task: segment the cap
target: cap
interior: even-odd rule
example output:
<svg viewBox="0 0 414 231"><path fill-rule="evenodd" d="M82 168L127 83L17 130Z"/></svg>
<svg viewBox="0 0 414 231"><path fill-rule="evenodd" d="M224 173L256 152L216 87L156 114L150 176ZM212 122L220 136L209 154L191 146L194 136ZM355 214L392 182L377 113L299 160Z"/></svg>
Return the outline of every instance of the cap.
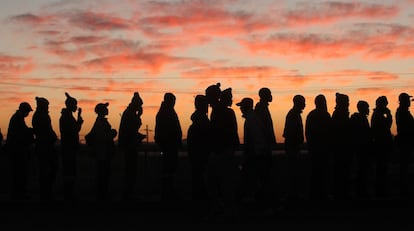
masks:
<svg viewBox="0 0 414 231"><path fill-rule="evenodd" d="M214 85L211 85L205 89L205 95L208 97L219 98L221 93L221 89L220 88L221 84L219 83L218 83Z"/></svg>
<svg viewBox="0 0 414 231"><path fill-rule="evenodd" d="M406 101L410 101L410 99L414 96L408 95L408 94L404 92L405 93L401 93L399 96L399 100L400 102L405 100Z"/></svg>
<svg viewBox="0 0 414 231"><path fill-rule="evenodd" d="M253 108L253 99L249 98L244 98L238 103L235 104L240 107L244 107Z"/></svg>
<svg viewBox="0 0 414 231"><path fill-rule="evenodd" d="M98 103L95 107L95 112L98 114L103 114L103 113L107 108L109 104L108 102L104 103Z"/></svg>
<svg viewBox="0 0 414 231"><path fill-rule="evenodd" d="M33 111L33 110L29 103L25 102L21 102L23 103L20 103L19 108L19 110L24 111L28 111L26 112L32 111Z"/></svg>

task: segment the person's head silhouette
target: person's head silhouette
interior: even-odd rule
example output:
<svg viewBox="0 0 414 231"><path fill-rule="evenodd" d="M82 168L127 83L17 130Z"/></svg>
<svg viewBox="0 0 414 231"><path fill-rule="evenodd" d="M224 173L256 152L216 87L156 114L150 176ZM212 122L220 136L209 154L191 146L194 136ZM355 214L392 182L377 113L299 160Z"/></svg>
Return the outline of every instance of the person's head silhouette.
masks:
<svg viewBox="0 0 414 231"><path fill-rule="evenodd" d="M24 116L22 117L27 117L32 110L33 112L33 110L30 104L26 102L21 102L23 103L20 103L18 111Z"/></svg>
<svg viewBox="0 0 414 231"><path fill-rule="evenodd" d="M249 98L243 98L241 101L236 104L236 106L239 106L241 111L244 117L248 112L253 111L253 99Z"/></svg>
<svg viewBox="0 0 414 231"><path fill-rule="evenodd" d="M107 102L105 103L98 103L95 107L95 112L98 116L105 117L107 114L108 116L108 109L109 103Z"/></svg>
<svg viewBox="0 0 414 231"><path fill-rule="evenodd" d="M208 102L206 96L202 95L197 95L195 98L194 104L196 109L197 110L203 113L207 113L208 111Z"/></svg>
<svg viewBox="0 0 414 231"><path fill-rule="evenodd" d="M210 85L210 86L206 88L205 93L206 96L209 103L209 104L213 104L217 102L218 102L219 99L221 94L220 83L218 83L214 85Z"/></svg>
<svg viewBox="0 0 414 231"><path fill-rule="evenodd" d="M399 101L400 107L402 107L407 108L411 106L412 97L414 96L408 95L408 94L404 92L399 95Z"/></svg>
<svg viewBox="0 0 414 231"><path fill-rule="evenodd" d="M272 96L271 92L269 88L264 87L260 89L258 93L260 98L260 101L265 102L272 102Z"/></svg>
<svg viewBox="0 0 414 231"><path fill-rule="evenodd" d="M362 114L367 116L368 114L369 116L369 105L366 101L360 100L359 102L358 100L357 106L358 112Z"/></svg>
<svg viewBox="0 0 414 231"><path fill-rule="evenodd" d="M296 95L293 97L293 101L294 105L293 107L301 111L305 108L306 104L305 103L305 98L301 95Z"/></svg>
<svg viewBox="0 0 414 231"><path fill-rule="evenodd" d="M174 94L172 93L168 93L170 92L164 94L164 101L163 101L166 106L170 107L174 107L176 100L176 98Z"/></svg>
<svg viewBox="0 0 414 231"><path fill-rule="evenodd" d="M327 104L325 96L321 94L320 94L315 97L315 105L316 109L323 111L327 111Z"/></svg>
<svg viewBox="0 0 414 231"><path fill-rule="evenodd" d="M36 110L39 111L48 111L49 106L49 102L46 98L40 97L35 97L36 101Z"/></svg>
<svg viewBox="0 0 414 231"><path fill-rule="evenodd" d="M68 109L73 112L75 112L77 109L77 100L69 95L66 91L65 93L66 97L65 104L67 108Z"/></svg>
<svg viewBox="0 0 414 231"><path fill-rule="evenodd" d="M388 104L388 101L386 96L381 96L377 98L376 101L376 108L386 108Z"/></svg>
<svg viewBox="0 0 414 231"><path fill-rule="evenodd" d="M220 101L226 106L231 106L233 102L232 88L228 88L224 90L223 90L220 97Z"/></svg>

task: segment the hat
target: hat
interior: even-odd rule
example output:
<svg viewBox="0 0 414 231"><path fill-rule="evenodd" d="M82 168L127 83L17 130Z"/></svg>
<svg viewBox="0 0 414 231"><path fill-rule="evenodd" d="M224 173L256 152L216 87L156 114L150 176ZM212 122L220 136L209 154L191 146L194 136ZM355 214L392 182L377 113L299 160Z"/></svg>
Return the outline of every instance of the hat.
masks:
<svg viewBox="0 0 414 231"><path fill-rule="evenodd" d="M67 106L70 105L75 105L77 104L77 100L69 95L66 91L65 93L66 98L67 97L65 101L65 105Z"/></svg>
<svg viewBox="0 0 414 231"><path fill-rule="evenodd" d="M143 101L138 92L134 92L133 98L131 100L131 104L137 105L141 106L143 103Z"/></svg>
<svg viewBox="0 0 414 231"><path fill-rule="evenodd" d="M28 112L33 111L33 110L29 103L25 102L21 102L23 103L20 103L19 108L19 110Z"/></svg>
<svg viewBox="0 0 414 231"><path fill-rule="evenodd" d="M242 107L253 108L253 99L249 98L244 98L238 103L236 103L237 106Z"/></svg>
<svg viewBox="0 0 414 231"><path fill-rule="evenodd" d="M38 107L43 107L49 105L49 101L45 98L41 97L37 97L37 96L35 97L36 101Z"/></svg>
<svg viewBox="0 0 414 231"><path fill-rule="evenodd" d="M210 85L210 86L206 88L205 93L206 96L208 97L219 98L221 93L221 89L220 88L221 84L219 83L218 83L214 85Z"/></svg>
<svg viewBox="0 0 414 231"><path fill-rule="evenodd" d="M335 96L336 94L336 103L340 105L350 104L349 103L349 99L348 95L340 93L336 93Z"/></svg>
<svg viewBox="0 0 414 231"><path fill-rule="evenodd" d="M403 101L410 101L410 98L414 97L413 96L409 95L408 94L404 92L405 93L401 93L399 96L399 100L400 102Z"/></svg>
<svg viewBox="0 0 414 231"><path fill-rule="evenodd" d="M232 88L228 88L224 90L221 92L221 94L220 98L223 99L232 99Z"/></svg>
<svg viewBox="0 0 414 231"><path fill-rule="evenodd" d="M109 104L108 102L104 103L98 103L95 107L95 112L98 114L104 114L104 111L108 109L107 108Z"/></svg>

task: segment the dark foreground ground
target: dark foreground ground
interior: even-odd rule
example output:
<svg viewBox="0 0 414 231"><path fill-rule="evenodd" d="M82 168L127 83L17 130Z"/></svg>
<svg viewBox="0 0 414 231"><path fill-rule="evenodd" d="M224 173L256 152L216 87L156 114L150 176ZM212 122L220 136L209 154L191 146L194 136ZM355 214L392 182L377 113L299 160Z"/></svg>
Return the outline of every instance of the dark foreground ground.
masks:
<svg viewBox="0 0 414 231"><path fill-rule="evenodd" d="M10 201L8 192L9 178L8 161L4 156L0 156L0 230L24 230L28 229L67 230L137 230L148 227L182 228L188 226L236 226L242 228L247 227L252 228L270 226L291 230L318 229L334 230L373 229L382 228L394 230L412 230L414 226L414 196L404 200L399 199L396 180L398 168L398 164L392 163L389 174L390 184L390 196L386 199L381 199L337 201L331 200L324 202L311 201L307 198L309 185L309 161L305 151L302 156L301 188L302 198L295 201L287 201L283 198L286 187L286 166L283 151L274 152L272 177L274 197L274 203L269 204L268 209L263 209L250 201L237 205L232 216L209 216L208 203L193 202L190 197L191 191L189 167L185 152L181 153L180 163L176 179L176 185L181 198L175 201L165 202L160 201L160 160L158 152L141 153L137 164L140 170L137 182L136 199L126 201L121 199L123 172L123 157L119 152L113 159L111 183L110 187L111 199L106 201L97 201L94 197L94 160L84 149L80 154L79 162L77 188L78 200L72 201L64 201L62 196L61 171L58 175L54 201L40 201L38 195L37 172L36 158L31 159L29 189L31 199L24 201Z"/></svg>

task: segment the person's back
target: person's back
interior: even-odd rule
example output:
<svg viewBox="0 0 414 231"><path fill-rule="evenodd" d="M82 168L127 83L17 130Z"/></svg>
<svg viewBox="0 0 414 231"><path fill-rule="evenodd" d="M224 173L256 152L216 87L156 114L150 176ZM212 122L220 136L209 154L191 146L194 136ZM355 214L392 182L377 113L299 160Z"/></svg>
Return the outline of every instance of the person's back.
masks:
<svg viewBox="0 0 414 231"><path fill-rule="evenodd" d="M45 99L44 98L36 97L37 102L38 106L32 117L32 125L35 133L36 139L36 143L39 144L53 145L57 140L57 136L55 132L52 127L51 120L50 115L49 117L48 106L49 102ZM45 105L46 106L41 106L41 105Z"/></svg>
<svg viewBox="0 0 414 231"><path fill-rule="evenodd" d="M356 183L355 187L356 191L356 196L361 199L366 199L370 197L369 187L368 180L372 166L373 161L372 150L373 137L372 136L372 131L370 127L368 119L369 111L369 106L367 102L360 100L357 104L358 112L351 115L350 120L352 139L352 148L355 155L356 165Z"/></svg>
<svg viewBox="0 0 414 231"><path fill-rule="evenodd" d="M392 115L390 111L387 106L388 105L388 101L386 96L381 96L376 99L376 107L373 111L371 119L371 127L373 134L373 142L375 159L375 163L376 167L375 192L377 197L386 197L388 193L387 191L388 185L387 172L391 153L393 146L393 137L391 132L391 128L393 120Z"/></svg>
<svg viewBox="0 0 414 231"><path fill-rule="evenodd" d="M36 138L35 143L35 152L38 159L39 167L39 174L40 196L41 199L52 199L52 190L56 177L58 169L58 158L57 153L55 147L55 143L57 140L57 136L52 127L51 120L49 114L49 103L47 99L40 97L36 97L37 106L36 110L33 115L32 120L32 124Z"/></svg>
<svg viewBox="0 0 414 231"><path fill-rule="evenodd" d="M177 114L174 109L176 98L172 93L164 93L164 99L156 116L155 133L154 140L161 149L162 167L162 182L161 200L173 200L179 198L174 185L175 176L178 165L178 152L182 145L182 132L180 122Z"/></svg>
<svg viewBox="0 0 414 231"><path fill-rule="evenodd" d="M305 135L311 162L310 197L312 199L319 199L324 200L328 199L328 181L330 157L330 150L331 146L330 142L331 136L331 116L327 109L327 105L325 96L321 94L315 97L315 108L306 116Z"/></svg>
<svg viewBox="0 0 414 231"><path fill-rule="evenodd" d="M352 143L350 123L349 116L349 98L346 94L336 93L336 104L334 112L332 114L332 142L333 160L334 164L333 169L333 192L335 199L343 200L347 200L351 196L350 191L350 174L353 156L350 147Z"/></svg>
<svg viewBox="0 0 414 231"><path fill-rule="evenodd" d="M195 106L195 111L192 113L191 118L192 124L188 127L187 138L188 155L190 162L191 168L192 190L192 200L204 200L208 199L208 195L207 186L205 181L207 164L211 149L211 129L210 122L207 115L208 111L208 103L206 97L203 95L197 95L194 102Z"/></svg>
<svg viewBox="0 0 414 231"><path fill-rule="evenodd" d="M349 146L351 139L350 135L349 112L349 97L343 94L337 93L336 96L336 106L334 111L332 114L332 141L335 146L335 150L340 150Z"/></svg>
<svg viewBox="0 0 414 231"><path fill-rule="evenodd" d="M372 142L372 133L367 116L368 116L369 112L369 106L367 102L363 101L359 101L357 106L359 111L351 115L350 120L352 139L352 143L355 145L370 145Z"/></svg>
<svg viewBox="0 0 414 231"><path fill-rule="evenodd" d="M163 148L174 148L178 149L182 144L182 135L181 126L179 121L178 116L174 109L175 99L172 102L164 100L161 105L159 110L156 116L155 135L155 142Z"/></svg>

